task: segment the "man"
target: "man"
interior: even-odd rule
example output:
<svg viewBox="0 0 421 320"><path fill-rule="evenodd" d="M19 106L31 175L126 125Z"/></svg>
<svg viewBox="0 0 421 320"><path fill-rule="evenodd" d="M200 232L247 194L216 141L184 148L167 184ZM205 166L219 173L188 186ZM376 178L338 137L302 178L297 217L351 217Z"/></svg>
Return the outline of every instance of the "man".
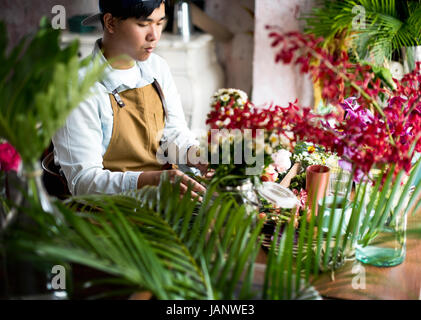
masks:
<svg viewBox="0 0 421 320"><path fill-rule="evenodd" d="M64 127L57 132L53 139L55 162L60 165L67 180L70 192L75 195L102 193L112 194L135 189L148 185L158 185L163 171L163 166L156 157L161 145L176 145L180 158L186 160L192 166L187 154L191 155L198 143L187 127L178 93L166 62L153 52L160 38L166 18L165 0L99 0L101 13L86 19L86 25L100 18L104 29L103 38L98 40L93 51L93 58L98 57L107 65L105 77L94 86L94 94L71 113ZM193 197L205 191L204 187L180 171L175 169L167 171L171 178L182 177L181 191L185 194L189 184L193 185ZM207 166L196 166L204 172Z"/></svg>

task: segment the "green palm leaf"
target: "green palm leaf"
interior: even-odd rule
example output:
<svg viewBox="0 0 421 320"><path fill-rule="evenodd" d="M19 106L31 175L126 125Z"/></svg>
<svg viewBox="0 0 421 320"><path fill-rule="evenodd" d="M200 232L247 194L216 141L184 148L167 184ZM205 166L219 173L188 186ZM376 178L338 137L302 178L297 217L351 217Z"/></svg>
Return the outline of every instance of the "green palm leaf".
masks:
<svg viewBox="0 0 421 320"><path fill-rule="evenodd" d="M149 187L136 192L113 196L89 196L72 199L72 203L66 206L57 202L57 208L63 215L63 221L40 219L37 210L32 213L40 228L33 230L33 236L28 238L27 233L15 233L15 245L26 250L34 249L38 255L84 265L97 269L119 278L132 289L149 290L159 299L232 299L239 296L239 291L244 296L251 296L250 291L252 278L250 272L259 248L259 236L262 223L255 225L253 216L247 216L243 208L236 205L224 194L214 199L209 191L201 205L185 196L180 202L179 184L173 185L164 179L158 188ZM56 230L53 235L45 236L48 230ZM247 274L246 280L239 286L240 280Z"/></svg>
<svg viewBox="0 0 421 320"><path fill-rule="evenodd" d="M330 42L337 36L344 33L351 39L358 55L362 59L373 58L377 64L382 64L386 59L391 60L394 53L400 54L403 47L417 46L420 42L421 28L421 1L369 0L354 0L332 1L324 0L326 1L320 1L318 6L308 15L304 18L307 22L308 26L307 31L313 33L326 39L326 44Z"/></svg>

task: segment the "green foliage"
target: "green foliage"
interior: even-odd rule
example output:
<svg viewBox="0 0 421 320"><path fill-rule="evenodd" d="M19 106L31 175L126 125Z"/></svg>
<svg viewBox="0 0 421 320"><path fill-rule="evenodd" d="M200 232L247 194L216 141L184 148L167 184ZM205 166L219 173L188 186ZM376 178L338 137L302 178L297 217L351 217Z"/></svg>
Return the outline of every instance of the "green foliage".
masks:
<svg viewBox="0 0 421 320"><path fill-rule="evenodd" d="M247 216L243 207L239 207L224 194L214 199L209 191L201 205L187 197L180 200L179 184L172 184L166 179L159 187L147 187L138 192L112 196L92 196L73 198L70 207L56 202L57 207L64 217L62 222L51 217L46 219L35 210L32 215L37 222L36 228L30 232L14 232L14 245L24 251L34 251L45 258L57 259L80 264L100 270L116 277L115 283L126 285L130 291L149 290L159 299L218 299L251 298L253 293L249 290L254 261L259 249L259 235L262 224L256 225L254 216ZM249 280L240 285L240 281L245 275Z"/></svg>
<svg viewBox="0 0 421 320"><path fill-rule="evenodd" d="M375 241L384 225L390 221L394 221L395 215L400 215L401 219L413 209L419 210L420 205L415 205L421 193L421 185L414 186L415 179L421 168L421 161L418 161L412 169L404 185L400 183L405 172L400 172L395 176L393 167L379 172L373 186L372 181L366 180L358 184L354 192L349 214L348 223L346 218L348 206L337 206L339 199L337 192L335 192L333 204L328 207L324 199L319 206L317 216L315 210L311 210L300 217L298 229L294 229L293 222L282 226L283 230L279 232L280 224L275 232L269 257L264 290L266 300L276 297L283 299L292 298L299 298L300 292L306 296L312 292L310 284L317 281L321 273L333 272L343 267L347 260L355 259L355 249L357 244L362 247L371 244ZM350 199L352 188L352 181L350 179L345 198ZM340 213L334 211L337 207L341 208ZM341 227L334 228L335 223ZM282 287L282 291L274 289ZM290 261L292 256L295 261ZM314 202L312 208L316 207Z"/></svg>
<svg viewBox="0 0 421 320"><path fill-rule="evenodd" d="M159 299L320 299L319 295L311 285L321 273L334 271L342 267L347 259L353 256L355 243L373 239L385 219L406 209L404 200L410 193L411 186L421 166L419 160L411 172L407 185L400 187L399 179L402 173L395 179L389 171L379 174L375 185L371 187L369 181L358 184L352 204L352 211L349 222L345 223L345 205L341 210L339 225L346 228L334 228L334 213L338 199L337 193L329 209L324 200L319 207L319 213L331 209L331 215L315 214L315 210L305 213L300 220L298 229L288 220L276 228L266 264L263 283L256 282L256 257L260 249L262 222L257 223L254 215L247 215L244 207L237 205L231 195L222 193L215 195L216 185L210 185L202 203L185 197L180 200L179 182L171 183L164 177L159 187L146 187L141 190L114 196L97 195L73 198L68 204L55 203L63 218L45 213L35 206L26 211L36 222L31 230L14 230L7 240L13 252L30 253L42 258L80 264L102 271L114 277L101 282L123 285L127 294L145 290L150 291ZM409 204L414 204L421 192L420 186L409 197ZM349 198L352 188L351 180L345 198Z"/></svg>
<svg viewBox="0 0 421 320"><path fill-rule="evenodd" d="M421 1L393 0L321 0L319 6L313 9L312 13L305 18L308 24L308 31L325 38L327 42L332 42L335 38L343 36L350 37L357 54L360 59L366 59L371 56L377 64L382 64L385 59L392 60L392 55L396 52L400 54L400 49L404 47L416 46L420 44L421 26ZM365 11L365 16L360 20L357 15L364 13L355 6L362 6Z"/></svg>
<svg viewBox="0 0 421 320"><path fill-rule="evenodd" d="M105 68L94 62L93 66L83 79L79 79L79 70L89 64L88 60L80 61L78 57L79 44L75 42L65 49L61 49L59 43L60 31L52 29L43 19L40 29L32 38L26 37L7 55L8 42L6 29L4 23L0 23L0 101L0 137L10 142L20 154L25 165L34 164L48 145L53 135L64 123L71 110L84 100L89 93L92 86L98 79Z"/></svg>

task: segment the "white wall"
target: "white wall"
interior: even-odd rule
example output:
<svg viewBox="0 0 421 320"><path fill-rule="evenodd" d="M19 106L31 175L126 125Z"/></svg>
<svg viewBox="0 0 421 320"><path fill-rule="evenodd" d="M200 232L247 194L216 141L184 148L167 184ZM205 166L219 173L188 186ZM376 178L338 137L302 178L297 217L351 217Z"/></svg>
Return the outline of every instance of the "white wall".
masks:
<svg viewBox="0 0 421 320"><path fill-rule="evenodd" d="M255 0L206 0L206 6L205 10L207 14L226 27L234 34L234 38L230 41L226 43L217 43L217 52L219 60L225 71L225 86L227 87L240 89L250 94L252 90L253 58L253 49L254 43L253 38L254 20L246 8L254 12Z"/></svg>
<svg viewBox="0 0 421 320"><path fill-rule="evenodd" d="M287 31L302 29L302 24L298 20L302 12L310 10L313 4L313 0L256 0L256 13L254 47L253 76L253 102L259 105L273 102L282 106L294 101L298 97L300 104L309 106L313 104L313 91L311 81L303 77L294 67L277 64L274 63L275 51L270 45L271 41L268 37L268 32L265 28L266 25L276 25Z"/></svg>

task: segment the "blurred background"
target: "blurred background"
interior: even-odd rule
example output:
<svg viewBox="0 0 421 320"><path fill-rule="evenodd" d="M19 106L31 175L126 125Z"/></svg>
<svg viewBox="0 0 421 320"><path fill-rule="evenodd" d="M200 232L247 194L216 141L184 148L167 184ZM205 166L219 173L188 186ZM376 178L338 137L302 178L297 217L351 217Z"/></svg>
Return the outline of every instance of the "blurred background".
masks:
<svg viewBox="0 0 421 320"><path fill-rule="evenodd" d="M313 7L313 0L191 0L191 2L201 9L216 23L224 27L229 36L223 40L215 38L215 50L219 64L223 71L223 86L241 89L251 95L255 103L259 104L275 102L281 104L285 104L296 98L300 98L303 104L311 104L312 90L306 90L308 83L289 66L274 65L273 61L274 54L270 47L267 32L264 28L267 24L280 26L286 30L294 30L302 27L299 19L303 12L308 12ZM15 45L22 36L35 31L42 16L53 18L52 8L56 5L63 5L66 9L67 18L77 15L88 14L98 11L98 0L1 0L0 19L6 22L10 39L10 46ZM172 24L170 20L166 32L171 32ZM171 21L172 15L171 9L169 15ZM195 27L196 32L201 29Z"/></svg>

